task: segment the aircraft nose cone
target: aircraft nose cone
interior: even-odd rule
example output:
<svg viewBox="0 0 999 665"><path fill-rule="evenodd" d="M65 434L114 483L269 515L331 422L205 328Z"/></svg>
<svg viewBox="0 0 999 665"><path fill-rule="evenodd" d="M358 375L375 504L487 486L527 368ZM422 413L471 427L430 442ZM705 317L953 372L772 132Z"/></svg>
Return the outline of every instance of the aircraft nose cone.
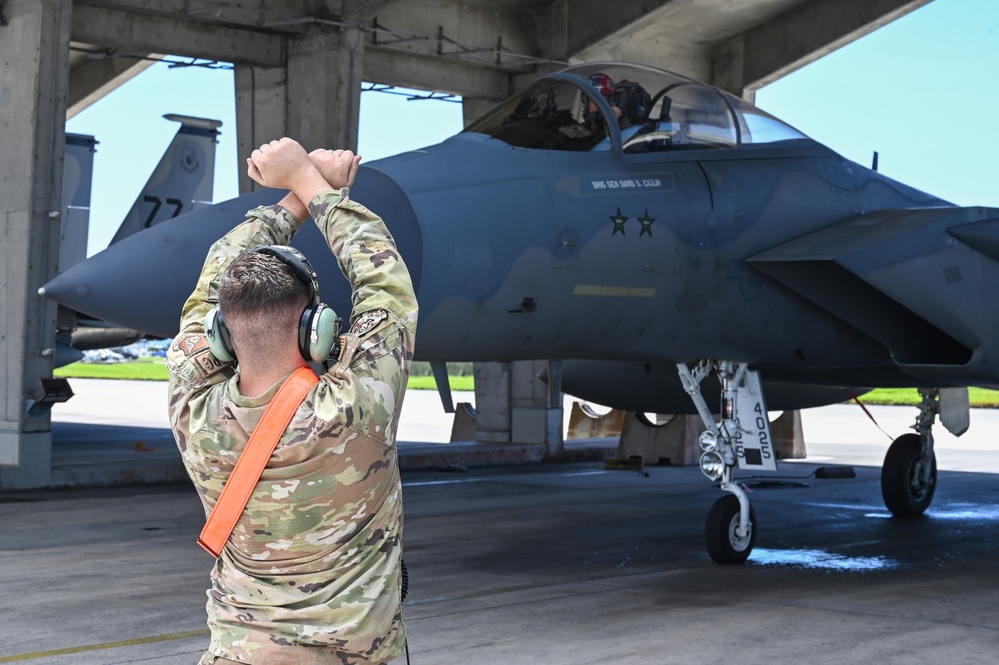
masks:
<svg viewBox="0 0 999 665"><path fill-rule="evenodd" d="M72 298L73 295L80 296L86 296L87 292L87 287L81 284L76 284L74 280L64 277L66 273L62 273L49 282L45 286L38 288L38 295L47 297L57 302L63 303L68 298Z"/></svg>
<svg viewBox="0 0 999 665"><path fill-rule="evenodd" d="M277 190L263 190L189 213L126 238L64 272L42 287L43 295L67 307L97 318L160 337L171 337L177 333L182 306L195 287L207 254L212 244L245 219L245 213L258 206L276 203L285 193ZM387 174L362 166L356 185L351 190L351 198L367 206L383 218L393 235L417 287L422 273L422 233L414 210L402 188ZM351 308L351 290L315 224L309 221L291 243L307 256L319 276L321 299L346 320Z"/></svg>
<svg viewBox="0 0 999 665"><path fill-rule="evenodd" d="M181 308L195 286L208 250L212 243L241 221L246 211L256 206L274 203L284 194L276 190L265 190L183 215L126 238L60 274L43 287L45 296L67 307L94 317L161 337L168 337L177 333Z"/></svg>

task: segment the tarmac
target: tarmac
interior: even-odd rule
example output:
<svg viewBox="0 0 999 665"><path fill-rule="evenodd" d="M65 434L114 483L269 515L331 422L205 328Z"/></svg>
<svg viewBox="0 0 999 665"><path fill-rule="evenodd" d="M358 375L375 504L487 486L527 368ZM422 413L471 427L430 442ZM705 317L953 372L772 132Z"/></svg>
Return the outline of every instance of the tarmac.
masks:
<svg viewBox="0 0 999 665"><path fill-rule="evenodd" d="M835 406L803 412L807 459L783 462L778 473L747 479L759 526L755 550L745 565L719 566L704 551L704 518L719 493L695 467L646 467L646 473L605 470L601 461L408 469L403 472L406 524L405 551L411 582L405 613L413 665L525 664L850 663L990 663L999 649L999 509L995 498L999 489L999 412L974 410L971 430L958 440L937 427L938 487L933 506L922 519L892 519L880 501L880 464L890 440L857 407ZM187 481L94 488L0 492L0 663L91 664L133 663L194 664L208 643L203 604L212 559L193 543L204 519L201 505ZM54 460L68 475L103 465L158 466L172 454L164 415L165 385L73 381L77 396L54 412ZM433 393L409 394L400 432L400 457L430 446L449 450L450 423ZM880 426L893 435L904 433L914 420L915 408L883 407L870 409ZM816 467L853 465L854 478L816 479ZM581 446L580 457L614 447L610 440L594 440Z"/></svg>

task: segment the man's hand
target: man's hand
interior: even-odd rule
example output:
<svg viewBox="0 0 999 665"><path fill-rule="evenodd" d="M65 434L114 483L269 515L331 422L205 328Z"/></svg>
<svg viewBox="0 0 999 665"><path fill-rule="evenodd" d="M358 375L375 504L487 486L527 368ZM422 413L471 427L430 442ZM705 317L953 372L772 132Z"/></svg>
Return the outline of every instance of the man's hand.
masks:
<svg viewBox="0 0 999 665"><path fill-rule="evenodd" d="M292 189L303 180L307 180L315 170L307 154L300 144L292 139L286 137L265 144L253 152L248 160L248 175L258 183L267 187Z"/></svg>
<svg viewBox="0 0 999 665"><path fill-rule="evenodd" d="M309 158L329 185L335 189L339 189L343 187L352 187L362 158L348 150L336 150L318 149L309 153Z"/></svg>
<svg viewBox="0 0 999 665"><path fill-rule="evenodd" d="M266 187L291 189L301 201L311 201L318 192L330 189L326 181L313 164L308 155L299 143L286 137L263 145L252 153L248 161L248 174L253 180Z"/></svg>

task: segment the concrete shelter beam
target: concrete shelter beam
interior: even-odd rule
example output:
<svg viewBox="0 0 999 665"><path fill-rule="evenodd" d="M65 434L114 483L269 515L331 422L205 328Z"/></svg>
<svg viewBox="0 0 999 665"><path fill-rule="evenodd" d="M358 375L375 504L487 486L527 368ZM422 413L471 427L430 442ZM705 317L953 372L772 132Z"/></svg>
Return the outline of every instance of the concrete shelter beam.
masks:
<svg viewBox="0 0 999 665"><path fill-rule="evenodd" d="M928 3L931 0L815 0L802 4L758 26L743 32L715 46L711 55L711 83L751 100L756 90L784 76Z"/></svg>
<svg viewBox="0 0 999 665"><path fill-rule="evenodd" d="M304 19L319 18L332 18L339 15L343 0L242 0L238 2L226 2L218 0L74 0L74 7L78 9L85 7L157 18L168 18L223 27L259 29L280 25L283 30L292 29L293 25L305 25Z"/></svg>
<svg viewBox="0 0 999 665"><path fill-rule="evenodd" d="M348 20L360 20L369 19L377 16L380 12L384 11L393 4L396 0L343 0L343 4L342 13L344 18Z"/></svg>
<svg viewBox="0 0 999 665"><path fill-rule="evenodd" d="M67 119L71 118L110 92L153 65L160 54L137 54L137 58L107 57L88 60L70 70Z"/></svg>
<svg viewBox="0 0 999 665"><path fill-rule="evenodd" d="M411 54L429 55L480 66L524 67L525 60L517 56L536 57L541 49L537 39L537 15L532 9L520 7L518 3L503 4L466 2L458 0L442 0L438 2L405 3L401 2L388 5L377 16L378 25L395 33L377 32L371 36L369 46L384 47ZM499 47L501 54L494 52Z"/></svg>
<svg viewBox="0 0 999 665"><path fill-rule="evenodd" d="M617 33L628 33L633 24L664 6L674 4L674 0L618 0L614 2L612 12L605 0L557 0L542 10L537 27L538 41L543 57L556 59L578 58L580 53L603 42Z"/></svg>
<svg viewBox="0 0 999 665"><path fill-rule="evenodd" d="M367 81L392 84L404 87L445 92L497 102L512 94L510 75L502 71L433 56L421 56L390 49L367 45L365 52L365 77Z"/></svg>
<svg viewBox="0 0 999 665"><path fill-rule="evenodd" d="M117 49L125 53L165 53L259 66L279 66L284 64L284 37L258 30L228 27L158 15L141 14L117 9L108 9L81 4L73 13L72 38L76 41Z"/></svg>

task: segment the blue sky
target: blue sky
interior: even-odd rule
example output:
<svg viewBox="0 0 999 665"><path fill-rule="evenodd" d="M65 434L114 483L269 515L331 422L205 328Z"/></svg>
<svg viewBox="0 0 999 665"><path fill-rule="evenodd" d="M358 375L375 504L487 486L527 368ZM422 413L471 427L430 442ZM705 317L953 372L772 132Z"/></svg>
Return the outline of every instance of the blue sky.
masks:
<svg viewBox="0 0 999 665"><path fill-rule="evenodd" d="M999 206L999 48L999 0L935 0L924 7L762 89L757 95L757 105L854 161L870 166L873 151L878 150L881 173L961 205ZM214 200L219 201L238 195L233 80L232 71L155 65L67 122L67 132L94 135L99 142L95 158L89 250L91 254L105 247L173 136L178 124L161 118L166 112L215 118L223 122L217 154ZM439 101L409 101L396 95L370 92L362 94L359 151L367 161L438 142L462 129L461 104Z"/></svg>
<svg viewBox="0 0 999 665"><path fill-rule="evenodd" d="M870 166L873 150L879 151L879 170L893 178L961 205L999 205L999 3L995 0L937 0L762 89L757 96L757 105L854 161Z"/></svg>

